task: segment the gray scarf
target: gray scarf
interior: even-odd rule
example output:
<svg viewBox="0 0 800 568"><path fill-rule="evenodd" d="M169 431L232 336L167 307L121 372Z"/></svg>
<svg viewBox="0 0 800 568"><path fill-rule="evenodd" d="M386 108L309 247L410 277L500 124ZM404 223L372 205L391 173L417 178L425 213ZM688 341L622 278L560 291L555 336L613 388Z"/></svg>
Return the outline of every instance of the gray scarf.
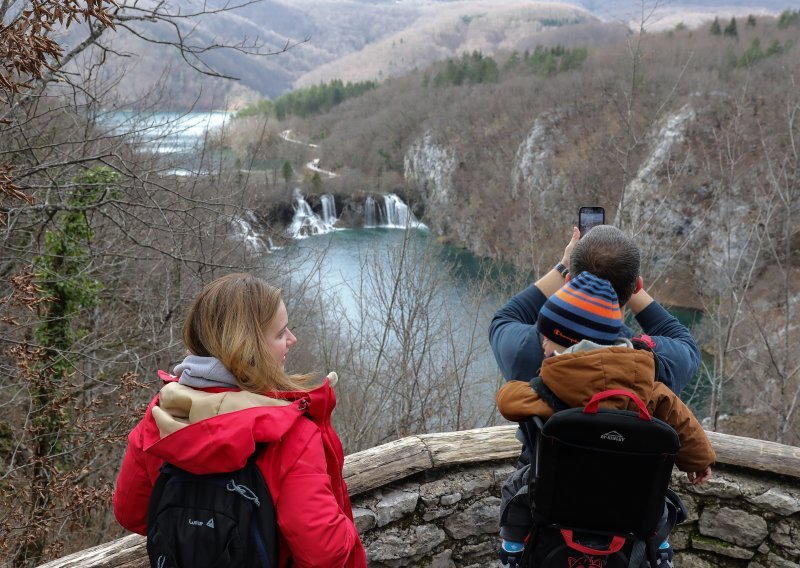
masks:
<svg viewBox="0 0 800 568"><path fill-rule="evenodd" d="M173 369L173 375L179 376L179 384L197 388L223 387L222 388L238 387L235 377L223 365L219 360L213 357L209 357L189 355L178 365Z"/></svg>

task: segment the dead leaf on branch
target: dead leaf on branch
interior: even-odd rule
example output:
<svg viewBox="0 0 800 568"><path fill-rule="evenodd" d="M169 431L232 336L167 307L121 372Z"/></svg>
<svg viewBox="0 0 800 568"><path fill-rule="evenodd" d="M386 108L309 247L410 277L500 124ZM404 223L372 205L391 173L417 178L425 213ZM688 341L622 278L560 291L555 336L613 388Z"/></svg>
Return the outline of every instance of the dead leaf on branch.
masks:
<svg viewBox="0 0 800 568"><path fill-rule="evenodd" d="M0 21L0 89L12 93L17 93L32 86L32 81L41 78L45 71L56 71L53 62L58 62L63 53L62 47L48 35L53 31L55 23L67 27L82 16L84 21L94 20L106 28L115 29L113 17L108 11L119 7L115 0L90 0L83 5L75 0L29 0L30 7L22 10L17 18L6 25ZM12 172L13 166L6 164L0 164L0 207L7 198L33 203L33 198L21 190L13 181ZM0 224L5 221L0 217ZM3 119L4 124L10 123Z"/></svg>
<svg viewBox="0 0 800 568"><path fill-rule="evenodd" d="M29 265L13 275L9 279L13 289L12 293L4 298L0 298L0 305L14 306L23 307L30 311L36 311L39 304L49 300L35 282L38 276L31 265Z"/></svg>

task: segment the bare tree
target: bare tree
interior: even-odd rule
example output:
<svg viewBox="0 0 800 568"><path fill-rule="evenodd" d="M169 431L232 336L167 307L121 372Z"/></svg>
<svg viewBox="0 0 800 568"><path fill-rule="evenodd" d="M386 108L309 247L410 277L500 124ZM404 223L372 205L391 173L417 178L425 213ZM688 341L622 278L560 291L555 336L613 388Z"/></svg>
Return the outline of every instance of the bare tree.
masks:
<svg viewBox="0 0 800 568"><path fill-rule="evenodd" d="M235 232L247 218L256 187L222 173L214 154L199 151L194 165L201 176L175 176L161 157L130 144L139 135L155 136L156 129L143 120L128 126L133 135L120 133L105 121L101 110L110 104L106 97L115 80L102 72L109 59L117 56L108 34L129 33L177 51L190 67L208 75L225 76L203 59L214 50L231 49L256 54L276 53L251 39L228 45L199 43L192 31L193 22L239 7L229 4L186 11L163 1L146 7L140 3L45 1L6 1L0 8L4 24L0 32L1 70L0 213L4 225L0 259L3 354L0 358L0 512L0 550L6 566L27 566L62 553L82 548L119 533L110 517L110 495L125 435L154 391L155 369L167 366L180 356L180 325L186 304L202 284L222 272L253 267L264 250L256 250ZM65 49L56 38L67 27L69 47ZM156 26L169 26L171 35ZM145 97L138 107L151 105Z"/></svg>
<svg viewBox="0 0 800 568"><path fill-rule="evenodd" d="M480 366L490 355L483 335L493 306L484 304L490 295L486 280L466 285L460 298L448 298L441 293L450 277L446 264L419 236L407 231L385 250L363 253L360 260L361 276L349 284L348 292L318 290L313 328L303 330L324 370L336 370L341 378L337 393L340 409L334 417L347 451L355 451L410 434L474 427L489 424L496 420L493 397L497 373Z"/></svg>

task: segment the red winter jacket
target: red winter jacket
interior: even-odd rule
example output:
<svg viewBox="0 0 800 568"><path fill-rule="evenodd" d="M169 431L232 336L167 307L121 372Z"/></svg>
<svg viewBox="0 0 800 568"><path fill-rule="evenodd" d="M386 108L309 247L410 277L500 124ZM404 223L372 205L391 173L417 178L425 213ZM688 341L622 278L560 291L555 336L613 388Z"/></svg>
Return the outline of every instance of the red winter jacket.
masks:
<svg viewBox="0 0 800 568"><path fill-rule="evenodd" d="M269 397L230 389L196 389L178 384L176 377L160 371L166 385L150 404L143 418L131 433L114 494L114 513L120 525L144 536L149 498L161 465L166 461L196 474L216 473L241 469L259 442L269 442L257 462L270 490L275 506L279 532L279 566L286 567L290 559L297 567L366 567L365 553L354 525L347 487L342 477L343 449L329 419L337 400L329 381L309 392L273 393Z"/></svg>

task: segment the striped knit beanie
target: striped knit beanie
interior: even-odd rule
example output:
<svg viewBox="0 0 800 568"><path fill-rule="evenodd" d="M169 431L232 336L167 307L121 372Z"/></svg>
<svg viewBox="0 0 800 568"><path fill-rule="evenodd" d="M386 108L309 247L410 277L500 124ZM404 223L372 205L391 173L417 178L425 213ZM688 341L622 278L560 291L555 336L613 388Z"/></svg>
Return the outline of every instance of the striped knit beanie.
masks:
<svg viewBox="0 0 800 568"><path fill-rule="evenodd" d="M538 332L557 344L568 347L586 339L601 345L613 345L619 337L622 326L622 317L617 296L609 282L589 272L584 271L573 278L546 301L539 313L537 325Z"/></svg>

